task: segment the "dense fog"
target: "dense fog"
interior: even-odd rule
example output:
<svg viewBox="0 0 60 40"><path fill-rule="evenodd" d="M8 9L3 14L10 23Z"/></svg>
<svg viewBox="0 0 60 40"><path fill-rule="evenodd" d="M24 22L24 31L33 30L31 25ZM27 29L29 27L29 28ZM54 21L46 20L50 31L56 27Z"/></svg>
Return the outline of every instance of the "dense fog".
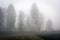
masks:
<svg viewBox="0 0 60 40"><path fill-rule="evenodd" d="M51 0L52 1L52 3L48 3L48 0L45 1L45 2L44 1L41 1L41 0L39 1L39 0L32 1L32 0L30 2L26 0L26 1L23 1L21 0L22 3L21 4L19 0L13 0L13 1L10 1L10 2L6 0L5 2L4 0L1 0L1 4L0 4L0 30L2 32L2 31L5 31L5 32L42 32L42 31L47 31L48 32L48 31L53 31L58 29L59 31L60 27L59 27L60 25L59 25L60 21L58 19L60 19L59 17L59 14L60 12L58 11L58 8L60 10L59 7L57 7L58 5L57 5L58 3L56 2L57 0L53 0L53 1ZM40 4L40 5L43 5L42 7L39 6L39 2L41 1L41 3L43 3L43 4ZM51 5L52 7L50 10L49 6L46 6L48 4L48 5ZM45 3L47 2L47 4L46 5L43 5ZM31 2L32 2L31 6L29 6ZM25 5L24 6L22 6L25 3ZM16 6L20 4L20 6ZM30 9L27 8L30 7ZM28 9L28 10L25 10L25 9ZM28 4L28 2L30 3ZM48 11L47 9L49 9ZM51 10L53 10L52 12ZM58 0L58 1L60 1ZM36 1L38 1L36 2ZM55 4L57 4L55 5ZM27 5L25 6L25 5ZM21 6L21 8L20 7ZM41 7L39 8L39 7ZM53 8L53 7L55 7ZM41 11L41 10L43 10ZM7 2L7 3L6 2ZM8 2L9 2L9 3ZM26 3L25 2L26 2ZM43 3L44 2L44 3ZM15 5L16 4L16 5ZM41 8L41 9L40 9ZM45 8L45 9L44 8Z"/></svg>

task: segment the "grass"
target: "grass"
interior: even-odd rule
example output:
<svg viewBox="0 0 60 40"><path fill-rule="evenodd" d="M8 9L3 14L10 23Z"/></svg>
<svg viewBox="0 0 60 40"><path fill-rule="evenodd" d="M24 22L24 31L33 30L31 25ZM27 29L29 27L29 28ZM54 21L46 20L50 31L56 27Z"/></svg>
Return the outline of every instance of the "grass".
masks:
<svg viewBox="0 0 60 40"><path fill-rule="evenodd" d="M43 39L36 36L32 34L20 34L18 35L14 35L10 36L0 37L1 40L43 40Z"/></svg>

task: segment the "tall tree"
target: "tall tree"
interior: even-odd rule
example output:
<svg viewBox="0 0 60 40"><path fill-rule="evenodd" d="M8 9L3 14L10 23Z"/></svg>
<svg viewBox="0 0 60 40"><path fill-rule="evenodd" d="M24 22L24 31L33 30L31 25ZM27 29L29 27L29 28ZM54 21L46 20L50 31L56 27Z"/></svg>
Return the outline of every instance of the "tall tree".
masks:
<svg viewBox="0 0 60 40"><path fill-rule="evenodd" d="M36 32L40 31L39 26L39 12L37 7L35 3L32 5L31 14L32 20L33 24L32 24L34 27L34 31L38 31Z"/></svg>
<svg viewBox="0 0 60 40"><path fill-rule="evenodd" d="M9 31L13 30L15 23L16 15L14 6L11 4L10 4L7 10L7 27L8 31Z"/></svg>
<svg viewBox="0 0 60 40"><path fill-rule="evenodd" d="M52 31L53 29L52 25L52 21L50 19L47 21L46 28L47 31Z"/></svg>
<svg viewBox="0 0 60 40"><path fill-rule="evenodd" d="M2 8L0 8L0 31L2 31L3 23L4 14Z"/></svg>
<svg viewBox="0 0 60 40"><path fill-rule="evenodd" d="M44 17L40 12L39 21L40 30L41 32L44 28Z"/></svg>
<svg viewBox="0 0 60 40"><path fill-rule="evenodd" d="M43 19L43 16L40 14L38 9L35 3L32 5L31 13L32 23L34 29L35 27L34 31L39 32L40 32L42 25L43 20L42 22Z"/></svg>
<svg viewBox="0 0 60 40"><path fill-rule="evenodd" d="M27 16L26 24L27 30L27 32L31 32L31 17L29 16Z"/></svg>
<svg viewBox="0 0 60 40"><path fill-rule="evenodd" d="M18 19L19 19L19 31L22 32L23 32L24 20L24 12L22 11L20 11Z"/></svg>
<svg viewBox="0 0 60 40"><path fill-rule="evenodd" d="M2 30L5 31L7 31L7 25L6 20L7 22L6 13L7 15L6 10L6 8L2 8L4 14L3 19L3 26Z"/></svg>

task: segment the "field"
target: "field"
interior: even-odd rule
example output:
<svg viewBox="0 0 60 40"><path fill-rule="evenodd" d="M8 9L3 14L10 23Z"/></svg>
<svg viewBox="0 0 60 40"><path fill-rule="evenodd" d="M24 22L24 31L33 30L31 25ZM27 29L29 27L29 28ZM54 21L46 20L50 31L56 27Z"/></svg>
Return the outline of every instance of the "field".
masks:
<svg viewBox="0 0 60 40"><path fill-rule="evenodd" d="M13 34L15 35L5 36L1 36L0 39L3 40L43 40L43 39L36 36L37 35L29 34Z"/></svg>

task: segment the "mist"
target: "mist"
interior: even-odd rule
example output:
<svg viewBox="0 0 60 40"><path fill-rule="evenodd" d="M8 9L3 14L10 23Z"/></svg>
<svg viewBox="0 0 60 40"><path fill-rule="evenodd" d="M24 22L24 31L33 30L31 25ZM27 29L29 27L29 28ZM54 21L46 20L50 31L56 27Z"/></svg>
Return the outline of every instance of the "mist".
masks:
<svg viewBox="0 0 60 40"><path fill-rule="evenodd" d="M60 24L59 26L60 20L60 16L59 18L60 14L59 16L60 11L59 13L60 7L59 8L60 3L59 5L59 0L32 0L34 1L31 0L27 1L29 0L23 1L25 0L0 0L0 16L1 14L0 18L0 22L1 20L0 25L0 29L1 31L5 31L10 32L10 31L19 32L35 32L48 31L52 31L59 30L60 28Z"/></svg>

